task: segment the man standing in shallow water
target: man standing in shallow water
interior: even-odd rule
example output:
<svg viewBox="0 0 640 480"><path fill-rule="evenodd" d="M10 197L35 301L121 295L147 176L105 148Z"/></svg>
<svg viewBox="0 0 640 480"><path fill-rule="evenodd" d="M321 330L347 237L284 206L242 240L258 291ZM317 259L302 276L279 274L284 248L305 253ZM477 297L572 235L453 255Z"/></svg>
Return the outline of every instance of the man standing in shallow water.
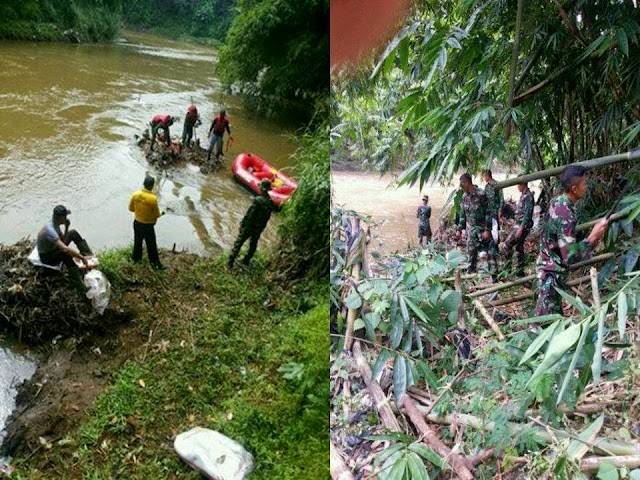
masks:
<svg viewBox="0 0 640 480"><path fill-rule="evenodd" d="M575 204L586 194L587 185L586 168L576 165L568 165L563 171L559 177L563 193L551 200L548 211L544 218L540 242L540 249L536 264L539 294L533 316L539 316L555 313L562 314L562 298L557 289L566 290L569 270L569 266L574 263L591 258L594 248L603 237L608 225L608 219L604 218L598 221L586 239L577 242L576 235L577 214Z"/></svg>

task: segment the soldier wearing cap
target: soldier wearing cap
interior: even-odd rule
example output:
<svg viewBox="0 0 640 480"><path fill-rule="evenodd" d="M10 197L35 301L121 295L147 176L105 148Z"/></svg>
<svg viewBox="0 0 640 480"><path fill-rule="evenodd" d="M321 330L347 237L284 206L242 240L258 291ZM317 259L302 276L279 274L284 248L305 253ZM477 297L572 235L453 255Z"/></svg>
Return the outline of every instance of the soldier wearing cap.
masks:
<svg viewBox="0 0 640 480"><path fill-rule="evenodd" d="M48 265L56 265L62 262L66 265L71 279L74 284L79 290L84 291L85 289L78 267L72 258L78 258L86 265L88 260L92 253L85 239L74 229L69 230L70 222L67 217L72 212L63 205L56 205L53 210L53 214L51 220L44 225L38 233L36 243L39 256L41 261ZM72 242L78 247L79 252L68 246ZM64 225L64 231L60 230L62 225Z"/></svg>
<svg viewBox="0 0 640 480"><path fill-rule="evenodd" d="M524 277L524 266L525 260L524 243L527 236L533 226L533 218L534 200L533 195L526 182L520 182L516 185L521 194L515 212L515 224L511 232L504 243L500 245L500 249L503 253L506 259L511 260L512 253L511 249L515 247L517 264L515 271L517 277Z"/></svg>
<svg viewBox="0 0 640 480"><path fill-rule="evenodd" d="M196 106L192 104L188 107L183 126L182 141L182 147L189 147L193 136L193 129L201 124L197 108Z"/></svg>
<svg viewBox="0 0 640 480"><path fill-rule="evenodd" d="M590 258L594 248L604 235L608 225L608 220L604 218L598 221L586 239L577 242L576 235L577 214L575 204L586 194L587 182L586 171L584 167L577 165L568 165L558 177L564 193L552 199L544 219L540 242L540 248L536 263L538 286L539 291L534 316L539 316L555 313L562 314L562 299L556 288L566 290L569 268L571 264Z"/></svg>
<svg viewBox="0 0 640 480"><path fill-rule="evenodd" d="M428 204L429 198L426 194L422 198L423 204L418 207L416 216L418 219L418 243L421 248L431 241L432 233L430 223L431 212L431 208ZM423 246L423 238L427 238L424 244Z"/></svg>
<svg viewBox="0 0 640 480"><path fill-rule="evenodd" d="M239 234L235 242L227 264L227 269L232 269L236 258L246 240L250 238L250 243L249 248L242 262L245 266L248 266L256 250L258 241L261 234L267 224L272 212L279 212L282 208L270 199L269 192L271 189L271 183L269 179L264 179L259 183L261 195L255 196L252 203L241 222L240 227Z"/></svg>

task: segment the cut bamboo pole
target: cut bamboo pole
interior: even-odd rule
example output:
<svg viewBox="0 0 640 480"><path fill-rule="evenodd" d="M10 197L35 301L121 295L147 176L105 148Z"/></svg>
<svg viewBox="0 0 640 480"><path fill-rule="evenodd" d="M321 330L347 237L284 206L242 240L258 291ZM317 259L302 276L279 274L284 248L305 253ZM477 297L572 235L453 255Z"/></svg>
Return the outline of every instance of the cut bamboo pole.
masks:
<svg viewBox="0 0 640 480"><path fill-rule="evenodd" d="M640 467L640 455L628 455L626 456L617 456L591 457L583 458L580 463L580 470L584 472L593 472L598 470L603 462L611 462L618 468L626 467L628 469L634 469Z"/></svg>
<svg viewBox="0 0 640 480"><path fill-rule="evenodd" d="M529 299L534 297L538 292L531 292L528 293L512 297L495 301L485 302L484 305L489 306L496 307L517 302ZM591 278L587 275L567 282L567 286L571 287L582 284L582 283L587 281Z"/></svg>
<svg viewBox="0 0 640 480"><path fill-rule="evenodd" d="M476 299L474 299L473 304L480 312L493 331L495 332L499 339L499 340L504 341L505 337L498 326L495 322L492 316L480 302Z"/></svg>
<svg viewBox="0 0 640 480"><path fill-rule="evenodd" d="M360 343L356 341L353 346L353 356L359 371L368 388L369 392L374 400L376 408L380 416L381 422L389 431L400 432L401 428L392 410L388 399L377 382L373 382L371 369L362 354Z"/></svg>
<svg viewBox="0 0 640 480"><path fill-rule="evenodd" d="M495 429L495 423L472 415L459 413L454 413L444 416L438 416L437 414L432 413L426 416L427 421L439 424L448 425L455 424L475 428L479 430L492 431ZM634 443L626 443L614 440L598 437L592 442L595 450L602 453L624 456L640 456L640 444ZM557 439L562 440L571 437L566 431L550 428L550 432L541 427L533 427L529 424L522 424L508 423L507 427L512 436L527 428L533 429L538 440L544 443L549 443L553 442L552 435ZM422 413L426 407L417 406L418 410Z"/></svg>
<svg viewBox="0 0 640 480"><path fill-rule="evenodd" d="M577 162L571 165L579 165L588 169L597 168L624 161L640 160L640 150L635 150L613 155ZM497 187L501 189L515 185L521 182L529 182L550 177L560 174L566 166L565 165L513 178L497 183Z"/></svg>
<svg viewBox="0 0 640 480"><path fill-rule="evenodd" d="M513 281L499 284L480 290L471 293L467 296L474 298L482 296L501 290L536 280L536 275L533 274ZM615 253L605 253L584 261L578 262L570 266L570 270L575 270L579 268L610 259L615 257Z"/></svg>
<svg viewBox="0 0 640 480"><path fill-rule="evenodd" d="M619 219L627 217L632 210L632 207L627 207L619 212L614 214L609 217L609 223ZM581 231L586 230L594 226L600 219L599 218L588 222L586 222L577 226L576 229L577 232Z"/></svg>
<svg viewBox="0 0 640 480"><path fill-rule="evenodd" d="M350 470L332 441L330 441L330 472L332 480L354 480L354 477Z"/></svg>
<svg viewBox="0 0 640 480"><path fill-rule="evenodd" d="M348 311L347 318L344 349L348 352L350 350L353 342L353 333L355 321L357 317L358 313L358 309L350 308ZM354 280L354 285L357 285L360 275L360 270L361 264L356 262L352 267L351 275Z"/></svg>
<svg viewBox="0 0 640 480"><path fill-rule="evenodd" d="M451 466L454 473L462 480L473 480L474 477L470 470L466 459L459 454L454 452L442 442L437 434L429 427L424 418L409 395L404 394L402 398L402 404L410 420L421 434L421 438L424 443L431 448Z"/></svg>

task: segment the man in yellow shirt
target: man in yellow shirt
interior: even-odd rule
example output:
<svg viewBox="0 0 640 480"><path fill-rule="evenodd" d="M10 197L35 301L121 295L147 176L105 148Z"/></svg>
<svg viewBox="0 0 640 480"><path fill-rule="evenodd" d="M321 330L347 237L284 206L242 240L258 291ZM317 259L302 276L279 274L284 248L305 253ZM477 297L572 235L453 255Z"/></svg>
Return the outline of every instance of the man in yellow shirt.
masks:
<svg viewBox="0 0 640 480"><path fill-rule="evenodd" d="M152 191L155 181L153 177L147 176L144 180L144 188L134 193L130 199L129 210L135 214L133 226L134 230L134 244L132 258L133 262L139 262L142 258L142 242L146 242L147 251L149 260L153 268L160 269L165 269L160 261L157 246L154 226L158 218L165 213L160 212L156 196Z"/></svg>

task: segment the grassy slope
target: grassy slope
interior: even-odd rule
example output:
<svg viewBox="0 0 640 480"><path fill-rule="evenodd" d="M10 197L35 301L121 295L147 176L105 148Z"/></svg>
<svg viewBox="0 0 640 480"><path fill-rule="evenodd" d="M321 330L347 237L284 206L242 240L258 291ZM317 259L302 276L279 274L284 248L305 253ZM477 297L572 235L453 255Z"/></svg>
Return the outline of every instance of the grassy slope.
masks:
<svg viewBox="0 0 640 480"><path fill-rule="evenodd" d="M215 260L201 259L178 255L169 260L170 269L159 274L150 274L148 267L131 264L127 259L128 250L101 255L102 269L114 283L113 296L135 304L136 322L141 332L149 332L149 342L115 374L111 388L102 395L87 420L49 450L42 450L27 461L17 462L18 470L14 478L161 479L199 479L199 475L179 460L172 447L175 435L196 425L216 429L240 442L255 455L256 467L251 479L274 479L327 478L328 374L326 355L328 349L326 292L323 287L274 292L263 262L258 262L251 276L245 272L226 273L223 258ZM303 365L300 379L285 379L279 368L288 363Z"/></svg>

